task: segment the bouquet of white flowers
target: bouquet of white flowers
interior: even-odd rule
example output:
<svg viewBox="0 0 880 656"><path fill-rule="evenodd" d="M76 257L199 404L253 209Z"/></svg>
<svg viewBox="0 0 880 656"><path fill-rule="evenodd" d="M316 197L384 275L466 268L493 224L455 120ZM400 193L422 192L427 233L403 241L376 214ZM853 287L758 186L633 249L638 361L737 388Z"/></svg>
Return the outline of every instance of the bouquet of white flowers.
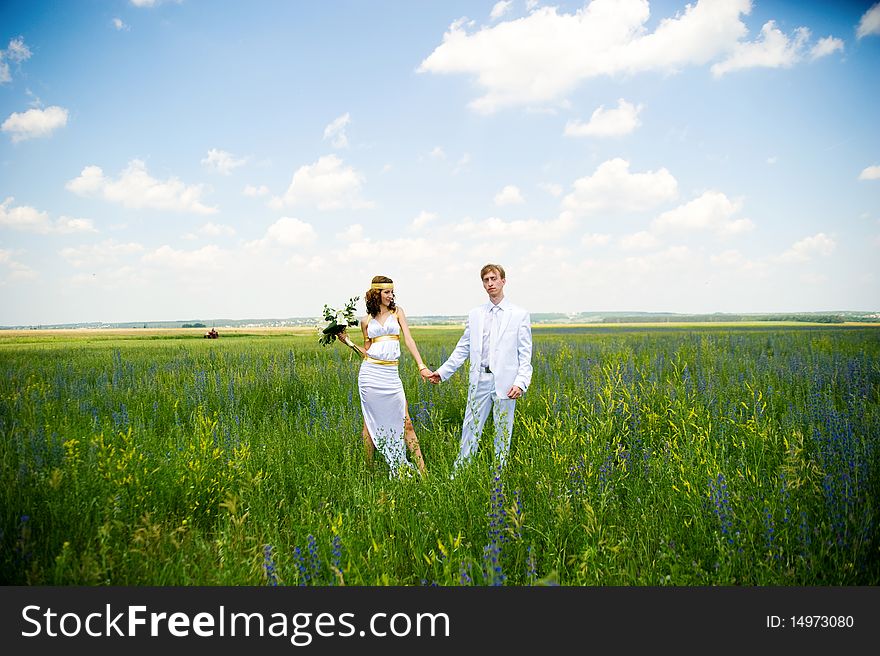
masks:
<svg viewBox="0 0 880 656"><path fill-rule="evenodd" d="M337 334L341 333L344 329L358 325L358 320L355 314L355 305L360 297L355 297L350 299L343 309L337 310L325 304L323 311L323 315L327 324L323 329L319 338L319 343L323 346L327 346L333 342Z"/></svg>

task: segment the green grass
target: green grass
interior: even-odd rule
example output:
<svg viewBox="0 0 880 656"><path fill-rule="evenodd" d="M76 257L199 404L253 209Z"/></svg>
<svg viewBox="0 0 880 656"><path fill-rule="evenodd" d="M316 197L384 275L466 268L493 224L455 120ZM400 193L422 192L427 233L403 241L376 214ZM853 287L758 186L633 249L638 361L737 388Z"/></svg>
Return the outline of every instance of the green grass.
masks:
<svg viewBox="0 0 880 656"><path fill-rule="evenodd" d="M197 335L0 337L0 583L58 585L298 585L489 585L880 585L880 342L878 328L805 327L535 328L533 385L518 404L510 461L499 479L491 460L491 420L473 468L451 482L466 397L466 371L437 387L422 382L408 353L400 367L410 409L430 473L427 479L390 480L381 458L370 469L364 461L356 377L358 364L343 347L320 348L314 336L268 335L205 340ZM460 331L418 329L413 331L427 364L437 367L453 348Z"/></svg>

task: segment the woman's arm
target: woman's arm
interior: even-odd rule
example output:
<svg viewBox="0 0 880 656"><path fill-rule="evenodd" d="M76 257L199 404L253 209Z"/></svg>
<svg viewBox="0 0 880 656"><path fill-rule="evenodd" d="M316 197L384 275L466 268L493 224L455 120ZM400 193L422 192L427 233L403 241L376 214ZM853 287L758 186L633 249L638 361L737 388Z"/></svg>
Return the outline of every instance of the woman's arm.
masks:
<svg viewBox="0 0 880 656"><path fill-rule="evenodd" d="M429 368L425 365L409 329L405 313L399 305L396 309L397 318L403 335L405 344L415 360L418 367L420 375L425 378L431 373Z"/></svg>
<svg viewBox="0 0 880 656"><path fill-rule="evenodd" d="M368 328L369 322L371 318L369 314L361 318L360 327L362 331L364 343L364 348L363 353L366 358L367 352L372 344L372 340L368 337Z"/></svg>
<svg viewBox="0 0 880 656"><path fill-rule="evenodd" d="M367 357L367 351L372 341L367 337L367 322L363 318L360 323L360 326L363 332L364 337L365 347L361 348L354 343L348 335L345 329L336 335L337 339L351 348L365 358Z"/></svg>

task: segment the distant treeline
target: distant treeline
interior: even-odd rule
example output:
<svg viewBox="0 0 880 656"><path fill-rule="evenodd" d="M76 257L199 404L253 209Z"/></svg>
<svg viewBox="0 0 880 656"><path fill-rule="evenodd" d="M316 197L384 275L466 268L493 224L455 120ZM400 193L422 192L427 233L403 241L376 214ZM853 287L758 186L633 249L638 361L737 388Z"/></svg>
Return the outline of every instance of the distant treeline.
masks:
<svg viewBox="0 0 880 656"><path fill-rule="evenodd" d="M873 323L880 322L880 318L861 316L848 316L836 314L772 314L750 315L654 315L606 316L599 319L599 323L611 323L706 322L802 322L832 324L838 324L853 321Z"/></svg>

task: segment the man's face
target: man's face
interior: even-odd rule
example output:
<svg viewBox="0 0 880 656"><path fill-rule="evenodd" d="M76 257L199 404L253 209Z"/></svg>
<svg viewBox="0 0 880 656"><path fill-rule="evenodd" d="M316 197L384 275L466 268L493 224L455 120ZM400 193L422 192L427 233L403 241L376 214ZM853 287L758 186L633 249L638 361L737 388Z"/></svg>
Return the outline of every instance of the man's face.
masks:
<svg viewBox="0 0 880 656"><path fill-rule="evenodd" d="M482 280L484 288L490 297L495 297L502 293L506 280L500 277L499 273L495 269L491 269L483 276Z"/></svg>

